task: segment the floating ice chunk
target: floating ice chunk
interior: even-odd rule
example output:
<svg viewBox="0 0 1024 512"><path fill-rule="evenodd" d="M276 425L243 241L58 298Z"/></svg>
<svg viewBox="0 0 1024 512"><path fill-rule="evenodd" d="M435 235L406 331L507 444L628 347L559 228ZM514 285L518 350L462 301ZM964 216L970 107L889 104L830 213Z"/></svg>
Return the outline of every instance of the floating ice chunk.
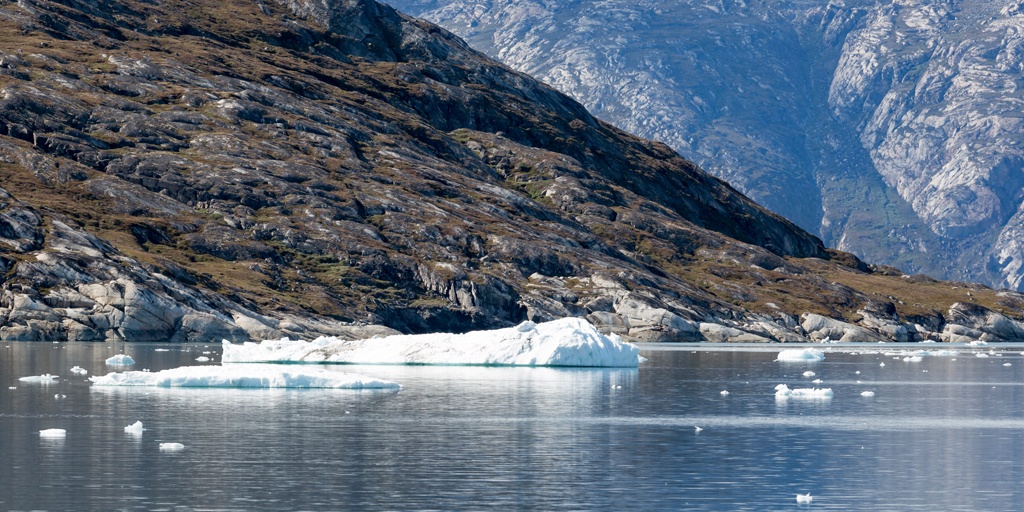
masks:
<svg viewBox="0 0 1024 512"><path fill-rule="evenodd" d="M137 362L129 356L125 354L119 354L106 359L105 364L109 366L128 366L133 365Z"/></svg>
<svg viewBox="0 0 1024 512"><path fill-rule="evenodd" d="M111 372L104 376L94 376L89 379L96 386L196 387L266 388L323 388L346 389L399 389L400 385L394 382L367 377L356 374L332 371L320 368L300 368L293 366L242 365L230 366L198 366L182 367L156 372L129 371L125 372Z"/></svg>
<svg viewBox="0 0 1024 512"><path fill-rule="evenodd" d="M174 442L169 442L165 443L159 443L159 450L165 452L173 452L182 451L185 447L183 444Z"/></svg>
<svg viewBox="0 0 1024 512"><path fill-rule="evenodd" d="M990 357L988 354L984 353L980 353L976 354L976 357L981 358L986 358Z"/></svg>
<svg viewBox="0 0 1024 512"><path fill-rule="evenodd" d="M820 384L824 381L821 379L816 379L812 381L812 383L816 384Z"/></svg>
<svg viewBox="0 0 1024 512"><path fill-rule="evenodd" d="M987 342L980 340L977 340L967 343L971 346L984 346L988 344Z"/></svg>
<svg viewBox="0 0 1024 512"><path fill-rule="evenodd" d="M903 360L905 362L910 362L917 363L915 362L920 362L924 359L919 355L916 355L912 356L904 357Z"/></svg>
<svg viewBox="0 0 1024 512"><path fill-rule="evenodd" d="M727 390L722 390L720 393L720 395L725 396L727 396L731 393Z"/></svg>
<svg viewBox="0 0 1024 512"><path fill-rule="evenodd" d="M195 361L200 362L205 362L210 361L210 358L205 356L200 356L196 358Z"/></svg>
<svg viewBox="0 0 1024 512"><path fill-rule="evenodd" d="M156 351L154 352L168 352L171 350L169 349L163 348L159 348L154 350Z"/></svg>
<svg viewBox="0 0 1024 512"><path fill-rule="evenodd" d="M66 430L64 429L52 428L39 431L40 437L53 438L61 438L66 437Z"/></svg>
<svg viewBox="0 0 1024 512"><path fill-rule="evenodd" d="M1008 367L1012 366L1012 363L1004 363L1003 365L1004 367Z"/></svg>
<svg viewBox="0 0 1024 512"><path fill-rule="evenodd" d="M513 328L455 334L399 335L373 339L343 340L332 337L322 337L310 342L283 339L237 345L224 341L222 359L223 363L262 362L352 363L363 364L432 364L465 365L617 367L637 367L641 359L638 347L621 341L617 335L603 335L590 322L577 318L564 318L543 323L524 322Z"/></svg>
<svg viewBox="0 0 1024 512"><path fill-rule="evenodd" d="M804 349L791 349L781 351L778 355L776 361L785 362L815 362L824 361L825 357L823 352L814 348L806 348Z"/></svg>
<svg viewBox="0 0 1024 512"><path fill-rule="evenodd" d="M124 427L124 432L137 436L141 436L144 430L143 425L141 421L136 421L134 424Z"/></svg>
<svg viewBox="0 0 1024 512"><path fill-rule="evenodd" d="M55 393L54 398L59 400L68 397L64 394L56 394Z"/></svg>
<svg viewBox="0 0 1024 512"><path fill-rule="evenodd" d="M89 372L88 371L78 366L75 366L70 369L71 374L72 373L78 375L85 375Z"/></svg>
<svg viewBox="0 0 1024 512"><path fill-rule="evenodd" d="M886 366L884 362L881 362L879 366L882 367Z"/></svg>
<svg viewBox="0 0 1024 512"><path fill-rule="evenodd" d="M864 391L859 394L863 397L869 397L867 398L873 397L875 396L875 392L871 391Z"/></svg>
<svg viewBox="0 0 1024 512"><path fill-rule="evenodd" d="M47 384L56 382L56 380L60 377L56 375L46 374L36 376L28 376L19 378L19 381L29 383L36 383Z"/></svg>
<svg viewBox="0 0 1024 512"><path fill-rule="evenodd" d="M811 371L807 371L803 373L804 378L805 377L813 377L816 375L815 372Z"/></svg>
<svg viewBox="0 0 1024 512"><path fill-rule="evenodd" d="M808 493L803 495L799 494L796 495L796 499L797 503L804 504L808 504L812 502L813 501L813 497Z"/></svg>
<svg viewBox="0 0 1024 512"><path fill-rule="evenodd" d="M699 433L704 429L698 426L695 426L694 429L695 429L695 433Z"/></svg>
<svg viewBox="0 0 1024 512"><path fill-rule="evenodd" d="M15 390L18 388L15 386L9 386L8 390Z"/></svg>
<svg viewBox="0 0 1024 512"><path fill-rule="evenodd" d="M786 399L790 398L801 399L831 399L833 396L833 391L829 388L820 389L816 388L802 388L790 389L786 384L780 384L775 387L776 392L775 395L777 399Z"/></svg>

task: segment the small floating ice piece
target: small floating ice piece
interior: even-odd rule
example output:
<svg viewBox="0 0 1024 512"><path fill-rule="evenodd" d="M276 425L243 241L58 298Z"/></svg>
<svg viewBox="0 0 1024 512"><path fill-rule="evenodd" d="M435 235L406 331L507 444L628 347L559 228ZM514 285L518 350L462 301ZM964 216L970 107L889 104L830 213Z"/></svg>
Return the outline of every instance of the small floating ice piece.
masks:
<svg viewBox="0 0 1024 512"><path fill-rule="evenodd" d="M824 381L821 379L816 379L812 381L812 383L816 384L820 384Z"/></svg>
<svg viewBox="0 0 1024 512"><path fill-rule="evenodd" d="M816 375L815 372L811 371L807 371L803 373L804 378L805 377L813 377Z"/></svg>
<svg viewBox="0 0 1024 512"><path fill-rule="evenodd" d="M977 340L967 343L971 346L983 346L987 345L987 342L980 340Z"/></svg>
<svg viewBox="0 0 1024 512"><path fill-rule="evenodd" d="M200 362L205 362L210 361L210 358L205 356L200 356L196 358L195 361Z"/></svg>
<svg viewBox="0 0 1024 512"><path fill-rule="evenodd" d="M47 384L55 382L60 376L48 374L44 374L37 376L28 376L19 378L19 381L29 383L38 383Z"/></svg>
<svg viewBox="0 0 1024 512"><path fill-rule="evenodd" d="M725 396L727 396L731 393L727 390L722 390L720 393L720 395Z"/></svg>
<svg viewBox="0 0 1024 512"><path fill-rule="evenodd" d="M882 367L886 366L884 362L881 362L879 366Z"/></svg>
<svg viewBox="0 0 1024 512"><path fill-rule="evenodd" d="M976 354L976 357L981 358L986 358L990 357L988 354L984 353L980 353Z"/></svg>
<svg viewBox="0 0 1024 512"><path fill-rule="evenodd" d="M864 391L859 394L863 397L869 397L867 398L873 397L875 396L875 392L871 391Z"/></svg>
<svg viewBox="0 0 1024 512"><path fill-rule="evenodd" d="M79 366L75 366L70 369L71 374L72 373L78 375L85 375L89 372Z"/></svg>
<svg viewBox="0 0 1024 512"><path fill-rule="evenodd" d="M776 361L785 362L817 362L824 361L825 357L823 352L814 348L807 348L803 349L790 349L779 352Z"/></svg>
<svg viewBox="0 0 1024 512"><path fill-rule="evenodd" d="M64 429L52 428L39 431L39 436L49 438L61 438L66 437L66 430Z"/></svg>
<svg viewBox="0 0 1024 512"><path fill-rule="evenodd" d="M694 429L695 429L695 433L699 433L704 429L698 426L695 426Z"/></svg>
<svg viewBox="0 0 1024 512"><path fill-rule="evenodd" d="M183 444L174 442L169 442L165 443L159 443L159 451L170 452L182 451L185 447Z"/></svg>
<svg viewBox="0 0 1024 512"><path fill-rule="evenodd" d="M143 425L141 421L136 421L134 424L124 427L124 432L137 436L141 436L144 430Z"/></svg>
<svg viewBox="0 0 1024 512"><path fill-rule="evenodd" d="M1003 365L1004 367L1008 367L1012 366L1012 363L1004 363Z"/></svg>
<svg viewBox="0 0 1024 512"><path fill-rule="evenodd" d="M919 355L915 355L913 356L904 357L903 360L905 362L911 362L913 363L920 362L924 359Z"/></svg>
<svg viewBox="0 0 1024 512"><path fill-rule="evenodd" d="M105 364L109 366L128 366L133 365L137 362L129 356L125 354L119 354L106 359Z"/></svg>
<svg viewBox="0 0 1024 512"><path fill-rule="evenodd" d="M786 384L780 384L775 387L776 391L775 395L777 399L786 399L790 398L801 399L831 399L833 396L833 391L829 388L817 389L819 388L802 388L790 389Z"/></svg>
<svg viewBox="0 0 1024 512"><path fill-rule="evenodd" d="M813 497L809 493L801 495L797 493L796 498L797 503L804 504L808 504L813 501Z"/></svg>
<svg viewBox="0 0 1024 512"><path fill-rule="evenodd" d="M156 351L154 352L168 352L171 350L169 349L163 348L159 348L154 350Z"/></svg>
<svg viewBox="0 0 1024 512"><path fill-rule="evenodd" d="M92 376L89 380L96 386L196 387L219 388L321 388L344 389L400 389L400 385L394 382L368 377L356 374L309 367L254 364L224 366L189 366L154 372L133 371L108 373L104 376Z"/></svg>

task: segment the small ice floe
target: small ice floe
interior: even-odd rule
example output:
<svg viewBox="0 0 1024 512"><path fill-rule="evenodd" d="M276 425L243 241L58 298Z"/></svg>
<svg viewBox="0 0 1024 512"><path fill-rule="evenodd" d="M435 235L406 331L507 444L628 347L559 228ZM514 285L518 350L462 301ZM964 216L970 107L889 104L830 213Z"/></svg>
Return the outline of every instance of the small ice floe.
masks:
<svg viewBox="0 0 1024 512"><path fill-rule="evenodd" d="M8 389L11 390L15 390L18 388L15 386L9 386Z"/></svg>
<svg viewBox="0 0 1024 512"><path fill-rule="evenodd" d="M815 372L811 371L807 371L803 373L804 378L805 377L813 377L816 375Z"/></svg>
<svg viewBox="0 0 1024 512"><path fill-rule="evenodd" d="M60 377L56 375L46 374L36 376L28 376L19 378L19 381L29 383L36 383L47 384L56 382L56 380Z"/></svg>
<svg viewBox="0 0 1024 512"><path fill-rule="evenodd" d="M195 361L200 362L206 362L210 361L210 358L205 356L200 356L196 358Z"/></svg>
<svg viewBox="0 0 1024 512"><path fill-rule="evenodd" d="M173 452L182 451L185 447L183 444L174 442L170 442L166 443L159 443L159 450L163 452Z"/></svg>
<svg viewBox="0 0 1024 512"><path fill-rule="evenodd" d="M1004 367L1008 367L1012 366L1012 363L1004 363L1003 365Z"/></svg>
<svg viewBox="0 0 1024 512"><path fill-rule="evenodd" d="M136 421L134 424L124 427L124 432L131 434L135 436L141 436L144 430L143 425L141 421Z"/></svg>
<svg viewBox="0 0 1024 512"><path fill-rule="evenodd" d="M704 429L698 426L694 426L695 432L695 433L699 433Z"/></svg>
<svg viewBox="0 0 1024 512"><path fill-rule="evenodd" d="M862 373L859 371L860 370L856 371L855 372L856 375L860 375Z"/></svg>
<svg viewBox="0 0 1024 512"><path fill-rule="evenodd" d="M986 358L990 357L989 354L983 353L980 353L976 354L976 357L981 358Z"/></svg>
<svg viewBox="0 0 1024 512"><path fill-rule="evenodd" d="M66 437L66 429L50 428L52 429L46 429L39 431L39 436L47 438L62 438Z"/></svg>
<svg viewBox="0 0 1024 512"><path fill-rule="evenodd" d="M65 399L67 396L64 394L56 394L55 393L54 398L58 400L63 399Z"/></svg>
<svg viewBox="0 0 1024 512"><path fill-rule="evenodd" d="M884 362L880 362L880 366L879 364L880 367L884 367L886 366Z"/></svg>
<svg viewBox="0 0 1024 512"><path fill-rule="evenodd" d="M786 384L780 384L775 387L776 392L775 395L776 399L787 399L791 398L798 399L820 399L827 400L833 398L833 391L829 388L817 389L819 388L802 388L790 389Z"/></svg>
<svg viewBox="0 0 1024 512"><path fill-rule="evenodd" d="M823 380L819 378L812 381L812 383L816 384L820 384L823 383Z"/></svg>
<svg viewBox="0 0 1024 512"><path fill-rule="evenodd" d="M131 371L123 372L111 372L104 376L92 376L89 380L96 386L126 386L230 388L319 388L342 389L400 389L400 385L394 382L349 373L291 365L285 366L254 364L241 364L226 366L188 366L154 372Z"/></svg>
<svg viewBox="0 0 1024 512"><path fill-rule="evenodd" d="M809 493L801 495L797 493L796 498L797 503L804 504L808 504L813 501L813 497Z"/></svg>
<svg viewBox="0 0 1024 512"><path fill-rule="evenodd" d="M727 390L722 390L720 393L721 396L727 396L731 393Z"/></svg>
<svg viewBox="0 0 1024 512"><path fill-rule="evenodd" d="M983 346L987 345L987 342L980 340L977 340L967 343L971 346Z"/></svg>
<svg viewBox="0 0 1024 512"><path fill-rule="evenodd" d="M79 366L75 366L70 369L71 374L72 373L78 375L84 375L88 374L88 371L84 369Z"/></svg>
<svg viewBox="0 0 1024 512"><path fill-rule="evenodd" d="M871 391L864 391L859 394L863 397L865 397L870 398L875 396L875 392Z"/></svg>
<svg viewBox="0 0 1024 512"><path fill-rule="evenodd" d="M106 359L105 364L109 366L128 366L133 365L137 362L129 356L125 354L119 354Z"/></svg>
<svg viewBox="0 0 1024 512"><path fill-rule="evenodd" d="M169 349L163 348L159 348L154 350L156 351L154 352L168 352L171 350Z"/></svg>
<svg viewBox="0 0 1024 512"><path fill-rule="evenodd" d="M779 352L776 361L783 362L817 362L824 361L825 357L823 351L813 348L807 348L803 349L790 349Z"/></svg>

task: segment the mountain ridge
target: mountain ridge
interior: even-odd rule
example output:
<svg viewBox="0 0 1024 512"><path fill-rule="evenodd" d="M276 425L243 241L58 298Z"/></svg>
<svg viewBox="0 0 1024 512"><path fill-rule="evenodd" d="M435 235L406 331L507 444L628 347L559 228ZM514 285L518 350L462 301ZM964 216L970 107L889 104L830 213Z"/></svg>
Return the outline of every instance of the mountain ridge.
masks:
<svg viewBox="0 0 1024 512"><path fill-rule="evenodd" d="M159 341L241 340L332 335L359 337L388 332L462 331L570 316L584 317L605 331L644 341L792 341L847 338L911 340L1023 339L1021 296L977 286L943 283L867 265L848 254L825 249L820 240L753 202L661 144L639 139L592 117L579 103L520 73L489 60L443 30L368 0L254 2L25 0L0 6L0 203L0 340Z"/></svg>

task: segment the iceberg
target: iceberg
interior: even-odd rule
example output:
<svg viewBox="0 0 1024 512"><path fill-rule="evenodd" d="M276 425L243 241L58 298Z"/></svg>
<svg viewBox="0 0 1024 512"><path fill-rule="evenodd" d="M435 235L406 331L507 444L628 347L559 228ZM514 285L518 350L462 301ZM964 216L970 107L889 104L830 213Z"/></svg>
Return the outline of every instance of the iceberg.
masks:
<svg viewBox="0 0 1024 512"><path fill-rule="evenodd" d="M166 443L159 443L159 451L168 451L172 452L181 451L185 448L183 444L174 442L170 442Z"/></svg>
<svg viewBox="0 0 1024 512"><path fill-rule="evenodd" d="M104 376L94 376L89 379L95 386L108 386L187 387L244 388L307 388L352 389L400 389L400 385L394 382L367 377L356 374L330 371L325 369L304 369L269 367L265 365L236 365L228 367L203 365L182 367L156 372L139 371L111 372Z"/></svg>
<svg viewBox="0 0 1024 512"><path fill-rule="evenodd" d="M55 382L60 377L56 375L46 374L36 376L32 376L20 377L18 381L29 383L38 383L47 384Z"/></svg>
<svg viewBox="0 0 1024 512"><path fill-rule="evenodd" d="M71 374L72 373L78 375L85 375L89 372L79 366L75 366L70 369Z"/></svg>
<svg viewBox="0 0 1024 512"><path fill-rule="evenodd" d="M131 434L135 436L141 436L144 430L143 425L141 421L136 421L134 424L124 427L124 432Z"/></svg>
<svg viewBox="0 0 1024 512"><path fill-rule="evenodd" d="M807 348L803 349L790 349L779 352L776 361L785 362L817 362L824 361L825 357L823 352L814 348Z"/></svg>
<svg viewBox="0 0 1024 512"><path fill-rule="evenodd" d="M819 388L802 388L790 389L786 384L780 384L775 387L776 392L775 395L776 399L787 399L791 398L798 399L830 399L834 396L831 388L817 389Z"/></svg>
<svg viewBox="0 0 1024 512"><path fill-rule="evenodd" d="M621 341L617 335L604 335L588 322L577 318L564 318L544 323L524 322L515 327L458 334L441 333L437 334L401 335L359 340L344 340L333 337L321 337L311 342L283 339L255 343L233 344L224 340L222 363L305 363L459 365L598 367L638 367L640 359L638 347Z"/></svg>
<svg viewBox="0 0 1024 512"><path fill-rule="evenodd" d="M64 429L52 428L39 431L39 436L49 438L62 438L66 436L66 430Z"/></svg>
<svg viewBox="0 0 1024 512"><path fill-rule="evenodd" d="M864 391L859 394L863 397L867 397L868 398L873 397L875 396L875 392L871 391Z"/></svg>
<svg viewBox="0 0 1024 512"><path fill-rule="evenodd" d="M125 354L119 354L106 359L105 364L109 366L129 366L135 364L135 360L129 356Z"/></svg>

